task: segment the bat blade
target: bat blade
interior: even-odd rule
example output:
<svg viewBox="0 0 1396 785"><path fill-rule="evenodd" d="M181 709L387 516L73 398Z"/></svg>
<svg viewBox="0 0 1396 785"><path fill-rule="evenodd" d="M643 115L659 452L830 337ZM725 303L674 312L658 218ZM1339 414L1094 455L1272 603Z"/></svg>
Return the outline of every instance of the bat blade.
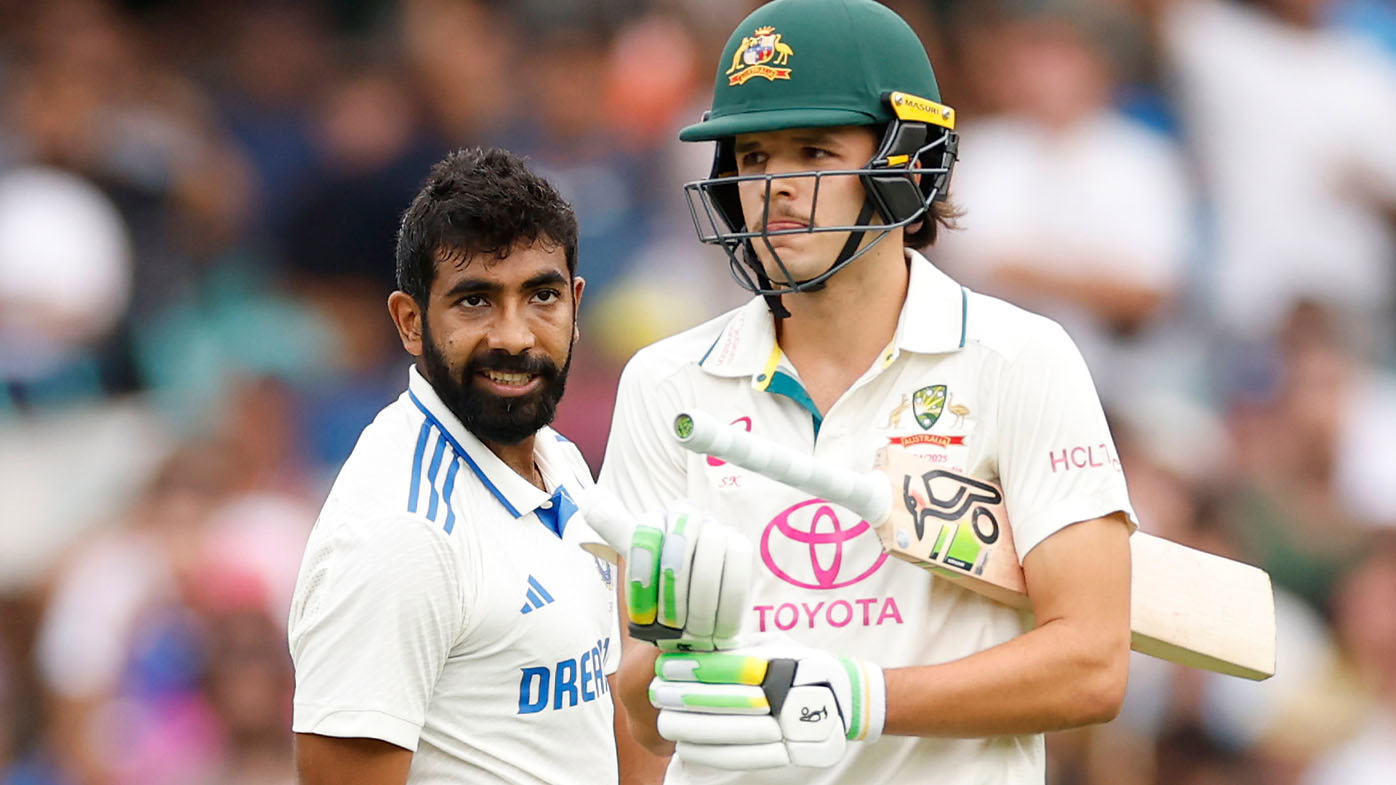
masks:
<svg viewBox="0 0 1396 785"><path fill-rule="evenodd" d="M876 529L885 551L966 589L1017 609L1031 608L999 485L946 471L894 444L879 450L874 473L860 473L832 465L723 423L703 412L685 412L675 419L675 436L686 447L761 474L859 513ZM1131 602L1132 646L1136 651L1180 664L1255 680L1273 676L1275 665L1275 625L1273 591L1268 574L1258 568L1135 531L1130 539L1132 561Z"/></svg>
<svg viewBox="0 0 1396 785"><path fill-rule="evenodd" d="M937 468L899 446L890 445L878 451L875 467L884 476L887 492L902 502L893 506L886 520L873 523L886 553L928 570L945 580L1017 609L1030 609L1023 576L1014 544L1000 487Z"/></svg>
<svg viewBox="0 0 1396 785"><path fill-rule="evenodd" d="M1138 531L1131 536L1132 564L1132 647L1136 651L1180 664L1260 681L1274 674L1276 666L1276 624L1273 587L1269 574L1256 567Z"/></svg>

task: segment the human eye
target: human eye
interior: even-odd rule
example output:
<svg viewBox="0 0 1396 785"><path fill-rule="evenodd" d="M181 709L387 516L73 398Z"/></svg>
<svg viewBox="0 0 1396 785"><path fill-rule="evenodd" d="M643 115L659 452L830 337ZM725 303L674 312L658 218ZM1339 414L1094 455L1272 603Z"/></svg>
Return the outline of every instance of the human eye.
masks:
<svg viewBox="0 0 1396 785"><path fill-rule="evenodd" d="M765 151L753 150L742 154L739 160L740 168L745 171L758 168L764 165L768 159L768 155Z"/></svg>
<svg viewBox="0 0 1396 785"><path fill-rule="evenodd" d="M548 304L556 302L561 299L561 292L556 289L550 288L538 290L533 296L534 300L543 304Z"/></svg>
<svg viewBox="0 0 1396 785"><path fill-rule="evenodd" d="M486 307L489 303L488 298L482 294L475 293L473 294L467 294L461 297L459 304L467 308L479 308Z"/></svg>
<svg viewBox="0 0 1396 785"><path fill-rule="evenodd" d="M817 161L826 161L836 157L832 151L826 148L815 146L807 146L803 148L804 155L808 160Z"/></svg>

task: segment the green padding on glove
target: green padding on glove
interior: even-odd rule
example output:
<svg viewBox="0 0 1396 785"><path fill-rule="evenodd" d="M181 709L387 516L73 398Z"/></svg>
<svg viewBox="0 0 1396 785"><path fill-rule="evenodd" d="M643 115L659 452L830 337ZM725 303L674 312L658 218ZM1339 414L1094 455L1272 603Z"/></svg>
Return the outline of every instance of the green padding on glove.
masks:
<svg viewBox="0 0 1396 785"><path fill-rule="evenodd" d="M657 619L657 598L655 590L659 577L661 548L664 540L664 531L653 527L644 525L636 527L627 561L627 576L629 584L627 593L627 607L630 623L638 625L654 624Z"/></svg>
<svg viewBox="0 0 1396 785"><path fill-rule="evenodd" d="M656 659L655 674L666 681L690 681L710 683L761 685L766 676L768 662L765 658L716 652L712 653L663 653Z"/></svg>

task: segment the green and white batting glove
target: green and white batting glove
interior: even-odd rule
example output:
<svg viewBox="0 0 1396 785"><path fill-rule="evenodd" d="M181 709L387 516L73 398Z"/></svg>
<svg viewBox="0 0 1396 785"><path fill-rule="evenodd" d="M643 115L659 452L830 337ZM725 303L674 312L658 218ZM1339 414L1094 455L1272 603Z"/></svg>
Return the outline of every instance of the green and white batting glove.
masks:
<svg viewBox="0 0 1396 785"><path fill-rule="evenodd" d="M739 532L702 515L692 503L682 501L671 503L662 516L653 516L636 527L626 559L626 594L630 636L654 642L663 649L708 651L731 646L740 631L749 598L753 566L753 548L750 541Z"/></svg>
<svg viewBox="0 0 1396 785"><path fill-rule="evenodd" d="M872 742L880 738L886 714L886 690L882 668L868 662L815 649L781 646L714 652L668 653L659 655L650 689L650 703L659 710L658 729L661 736L676 743L676 755L686 762L727 770L765 769L786 766L829 767L843 759L851 742Z"/></svg>

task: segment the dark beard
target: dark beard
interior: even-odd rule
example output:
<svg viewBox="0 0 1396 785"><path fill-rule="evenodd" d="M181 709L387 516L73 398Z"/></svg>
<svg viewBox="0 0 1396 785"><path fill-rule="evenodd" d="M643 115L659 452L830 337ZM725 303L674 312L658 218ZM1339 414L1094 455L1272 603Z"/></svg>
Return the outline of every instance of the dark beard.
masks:
<svg viewBox="0 0 1396 785"><path fill-rule="evenodd" d="M543 353L514 355L499 350L479 352L472 356L458 378L453 376L442 353L432 338L423 319L422 332L424 375L442 401L467 429L483 442L508 445L516 444L531 436L554 419L557 406L563 394L571 360L571 346L569 342L568 358L561 369ZM476 375L485 370L535 374L543 381L539 388L525 397L501 397L480 389L475 381Z"/></svg>

